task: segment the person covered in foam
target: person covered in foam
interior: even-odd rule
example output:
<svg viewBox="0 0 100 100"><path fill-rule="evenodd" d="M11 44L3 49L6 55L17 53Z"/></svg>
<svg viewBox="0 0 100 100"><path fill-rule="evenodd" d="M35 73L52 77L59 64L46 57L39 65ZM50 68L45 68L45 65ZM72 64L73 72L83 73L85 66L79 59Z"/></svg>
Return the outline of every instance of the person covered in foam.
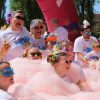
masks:
<svg viewBox="0 0 100 100"><path fill-rule="evenodd" d="M79 86L80 90L92 91L91 90L91 89L88 85L86 80L85 75L82 69L79 65L74 63L74 62L71 61L73 60L69 60L68 55L64 52L61 52L57 53L55 55L53 54L54 55L49 55L47 61L51 63L54 68L56 72L61 78L67 82L78 84L76 85Z"/></svg>
<svg viewBox="0 0 100 100"><path fill-rule="evenodd" d="M26 50L25 49L23 56L24 57L28 58L29 60L33 60L42 59L42 54L38 48L34 47L31 48Z"/></svg>
<svg viewBox="0 0 100 100"><path fill-rule="evenodd" d="M13 96L9 93L7 91L10 86L14 83L14 79L13 78L14 72L10 65L10 63L6 62L0 62L0 100L14 100Z"/></svg>

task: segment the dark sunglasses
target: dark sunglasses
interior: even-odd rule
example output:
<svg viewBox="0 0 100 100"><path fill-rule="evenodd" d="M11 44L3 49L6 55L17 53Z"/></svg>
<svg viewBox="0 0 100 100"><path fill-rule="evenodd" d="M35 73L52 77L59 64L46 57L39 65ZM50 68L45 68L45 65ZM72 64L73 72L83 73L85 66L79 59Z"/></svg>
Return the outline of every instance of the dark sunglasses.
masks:
<svg viewBox="0 0 100 100"><path fill-rule="evenodd" d="M30 53L32 56L41 56L41 53L39 52L34 52Z"/></svg>
<svg viewBox="0 0 100 100"><path fill-rule="evenodd" d="M69 64L73 62L70 60L65 62L67 63L65 64Z"/></svg>
<svg viewBox="0 0 100 100"><path fill-rule="evenodd" d="M89 35L91 35L91 32L84 32L84 34Z"/></svg>
<svg viewBox="0 0 100 100"><path fill-rule="evenodd" d="M8 77L13 75L14 73L13 69L9 67L5 68L1 71L0 72L1 75Z"/></svg>
<svg viewBox="0 0 100 100"><path fill-rule="evenodd" d="M15 16L15 18L22 20L24 20L24 17L19 16Z"/></svg>
<svg viewBox="0 0 100 100"><path fill-rule="evenodd" d="M37 30L38 29L43 29L43 26L38 26L40 27L36 26L33 28Z"/></svg>

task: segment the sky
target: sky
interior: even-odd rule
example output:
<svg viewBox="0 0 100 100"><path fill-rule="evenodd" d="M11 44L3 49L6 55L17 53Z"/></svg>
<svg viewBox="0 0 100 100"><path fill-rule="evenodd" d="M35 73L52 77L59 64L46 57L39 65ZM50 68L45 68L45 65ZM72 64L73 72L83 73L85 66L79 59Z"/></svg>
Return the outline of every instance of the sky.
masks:
<svg viewBox="0 0 100 100"><path fill-rule="evenodd" d="M94 12L96 13L100 13L100 1L99 3L95 3L94 8ZM6 16L9 12L10 10L10 5L9 0L6 0L6 8L7 6L6 11ZM98 1L99 1L100 0L98 0Z"/></svg>
<svg viewBox="0 0 100 100"><path fill-rule="evenodd" d="M6 16L10 11L10 2L9 1L11 0L6 0Z"/></svg>

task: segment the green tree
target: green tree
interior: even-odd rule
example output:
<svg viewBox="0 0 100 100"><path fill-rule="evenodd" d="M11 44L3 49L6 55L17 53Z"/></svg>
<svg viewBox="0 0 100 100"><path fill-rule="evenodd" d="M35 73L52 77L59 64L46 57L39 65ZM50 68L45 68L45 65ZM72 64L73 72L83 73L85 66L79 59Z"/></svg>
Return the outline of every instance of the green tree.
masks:
<svg viewBox="0 0 100 100"><path fill-rule="evenodd" d="M10 9L14 11L20 9L22 9L22 6L20 0L10 0Z"/></svg>
<svg viewBox="0 0 100 100"><path fill-rule="evenodd" d="M6 0L0 0L0 28L5 22L5 11L6 9L5 4Z"/></svg>
<svg viewBox="0 0 100 100"><path fill-rule="evenodd" d="M94 7L93 9L95 1L96 0L74 0L77 10L80 20L80 24L82 24L83 20L86 19L90 22L91 25L93 25L94 11Z"/></svg>
<svg viewBox="0 0 100 100"><path fill-rule="evenodd" d="M10 6L11 10L15 10L22 9L25 13L25 25L29 30L29 27L30 21L36 18L43 18L43 15L36 1L37 0L10 0L11 5Z"/></svg>

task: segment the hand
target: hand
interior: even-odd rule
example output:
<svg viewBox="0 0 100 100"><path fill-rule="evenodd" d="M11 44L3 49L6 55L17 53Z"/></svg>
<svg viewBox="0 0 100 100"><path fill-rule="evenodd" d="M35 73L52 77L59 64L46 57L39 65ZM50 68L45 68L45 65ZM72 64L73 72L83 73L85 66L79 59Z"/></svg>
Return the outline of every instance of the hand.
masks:
<svg viewBox="0 0 100 100"><path fill-rule="evenodd" d="M10 47L10 44L6 42L5 41L0 51L0 59L1 59L7 54Z"/></svg>

